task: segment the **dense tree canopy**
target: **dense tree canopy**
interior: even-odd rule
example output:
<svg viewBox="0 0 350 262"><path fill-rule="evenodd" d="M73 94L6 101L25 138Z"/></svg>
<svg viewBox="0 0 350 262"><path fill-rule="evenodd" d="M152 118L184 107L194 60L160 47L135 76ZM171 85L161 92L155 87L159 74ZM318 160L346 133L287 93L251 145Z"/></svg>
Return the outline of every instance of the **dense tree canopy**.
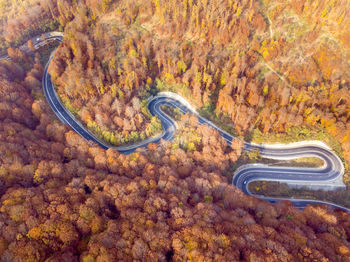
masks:
<svg viewBox="0 0 350 262"><path fill-rule="evenodd" d="M293 261L301 259L323 261L333 261L350 258L349 230L350 216L340 211L331 210L326 207L307 207L302 213L286 202L273 205L245 195L227 182L224 172L229 164L235 162L241 153L242 141L236 140L230 149L218 132L205 125L198 125L195 117L186 115L181 118L174 142L162 142L160 146L153 144L130 155L123 155L114 150L106 150L90 145L79 136L55 119L43 97L35 98L30 94L40 89L40 78L44 69L37 63L32 65L32 71L26 72L17 65L5 62L0 64L0 71L7 73L0 77L1 91L0 161L1 200L0 217L0 255L3 260L24 260L29 257L34 261L43 261L48 258L52 261L119 261L146 260L150 261L189 260L213 261L221 260L272 261ZM27 114L25 118L19 117L17 111Z"/></svg>
<svg viewBox="0 0 350 262"><path fill-rule="evenodd" d="M20 5L0 0L2 35L0 39L3 50L12 45L7 51L14 62L0 61L0 256L2 261L177 261L188 260L211 261L346 261L350 259L350 215L324 206L308 206L302 213L286 201L273 205L246 195L231 185L227 173L241 155L243 141L236 139L230 148L217 132L205 125L198 125L195 117L187 115L181 117L174 140L151 145L126 156L110 149L106 151L85 141L54 116L41 91L42 55L29 56L15 48L18 42L34 35L33 28L42 25L41 31L45 31L52 21L52 28L65 27L64 43L57 50L50 70L62 101L88 127L112 144L130 143L157 133L160 129L159 122L148 113L145 99L157 90L173 90L186 97L198 108L233 124L239 134L248 134L256 126L263 132L284 131L293 126L321 126L341 143L345 158L349 159L349 66L348 11L345 1L225 1L174 1L164 0L110 1L29 1Z"/></svg>
<svg viewBox="0 0 350 262"><path fill-rule="evenodd" d="M263 132L284 131L293 126L322 127L342 144L345 159L349 159L348 109L349 105L349 57L347 31L349 9L344 1L326 1L316 4L307 0L290 3L277 3L273 1L134 1L132 6L126 1L109 2L107 6L96 6L88 2L79 6L79 12L73 12L75 18L65 28L66 35L64 44L60 46L51 67L60 95L72 108L86 125L110 142L119 144L144 138L159 131L155 120L153 125L142 100L149 96L150 88L174 91L186 97L198 108L211 108L211 113L230 120L239 134L248 135L255 126ZM139 102L134 103L136 96Z"/></svg>

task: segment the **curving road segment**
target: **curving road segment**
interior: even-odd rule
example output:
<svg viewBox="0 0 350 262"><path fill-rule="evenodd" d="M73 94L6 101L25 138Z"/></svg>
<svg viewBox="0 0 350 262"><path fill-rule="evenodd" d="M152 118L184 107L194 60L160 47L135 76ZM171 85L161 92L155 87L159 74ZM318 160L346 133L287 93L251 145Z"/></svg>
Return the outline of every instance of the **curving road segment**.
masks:
<svg viewBox="0 0 350 262"><path fill-rule="evenodd" d="M260 145L249 143L244 143L244 150L249 151L258 150L261 156L265 158L279 159L284 160L303 157L318 157L324 161L324 166L320 168L273 167L262 164L245 165L238 169L233 176L232 184L240 189L247 194L252 195L248 188L250 182L259 180L285 182L289 184L305 185L310 186L316 185L321 186L333 186L334 188L345 187L342 181L344 170L343 164L339 157L323 143L316 141L296 143L286 145ZM183 113L190 113L198 116L199 124L208 124L218 131L227 142L229 146L234 137L216 126L215 124L200 116L192 106L185 99L178 95L173 93L167 92L160 93L155 97L150 98L148 102L148 108L152 115L157 115L161 122L163 130L161 134L147 139L129 146L125 146L115 147L107 144L99 139L85 128L63 105L56 93L48 70L49 65L52 59L52 54L45 68L42 84L45 96L54 112L61 121L70 126L76 132L88 141L92 141L96 143L104 149L112 148L116 149L121 153L128 154L134 151L139 147L143 147L150 143L157 143L162 139L167 140L171 140L177 127L175 121L164 112L162 111L161 106L166 105L177 108ZM300 199L272 198L254 195L257 197L272 203L285 200L291 201L297 207L303 209L309 204L326 204L334 208L341 209L350 213L350 209L327 202L314 200ZM58 32L54 34L48 34L44 37L39 38L35 38L34 47L38 48L43 45L48 41L54 40L60 42L63 40L63 34Z"/></svg>

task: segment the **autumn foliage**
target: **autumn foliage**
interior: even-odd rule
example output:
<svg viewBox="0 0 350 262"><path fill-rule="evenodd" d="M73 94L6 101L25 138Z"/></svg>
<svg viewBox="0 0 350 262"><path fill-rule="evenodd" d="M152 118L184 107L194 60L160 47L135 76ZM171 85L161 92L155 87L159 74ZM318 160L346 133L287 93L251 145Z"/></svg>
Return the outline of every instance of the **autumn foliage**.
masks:
<svg viewBox="0 0 350 262"><path fill-rule="evenodd" d="M150 144L147 150L142 149L129 155L123 155L113 150L104 150L98 147L91 146L78 135L56 120L43 97L34 99L31 93L40 89L40 80L43 70L39 63L32 65L32 71L26 72L14 63L0 63L0 71L7 73L1 76L1 99L0 154L1 163L0 254L2 259L23 260L30 257L32 261L62 261L129 261L133 260L162 261L195 260L208 261L226 260L265 261L289 261L302 260L333 261L350 258L349 230L350 216L344 212L331 210L326 207L307 207L302 213L286 202L273 205L245 195L228 183L224 173L225 169L239 157L243 144L237 139L231 149L217 132L205 125L197 125L195 117L186 115L182 117L173 143L164 141L160 145ZM17 111L27 114L25 118L19 117Z"/></svg>
<svg viewBox="0 0 350 262"><path fill-rule="evenodd" d="M150 145L129 155L124 155L110 149L106 151L85 141L54 116L40 88L43 70L39 54L30 58L13 48L7 51L18 63L0 61L0 256L3 261L234 261L346 261L350 259L350 216L342 211L319 206L309 206L301 212L286 201L273 205L246 195L231 185L227 178L230 167L241 155L243 141L236 139L230 148L217 132L205 125L198 125L196 117L183 115L173 141ZM349 116L348 35L348 12L342 1L201 1L132 1L86 1L41 1L20 16L1 18L1 29L9 27L5 42L14 44L23 31L29 32L31 27L54 20L65 27L64 43L58 48L50 69L59 95L67 107L86 125L111 143L122 144L142 139L159 131L159 122L150 116L144 100L156 90L173 90L186 97L198 108L213 108L213 114L230 119L240 134L248 134L254 125L264 132L283 131L292 126L322 126L342 144L345 158L349 158L348 120Z"/></svg>
<svg viewBox="0 0 350 262"><path fill-rule="evenodd" d="M120 144L138 140L158 132L157 125L151 121L143 100L149 96L153 89L175 91L190 100L198 109L212 107L212 113L230 120L239 134L248 136L252 129L257 127L263 132L284 132L290 127L301 126L322 128L342 144L345 159L349 159L348 119L349 113L349 59L347 31L348 19L346 3L342 1L325 1L316 4L306 0L289 3L270 1L135 1L130 5L125 1L110 2L104 7L87 2L73 12L75 18L65 28L65 40L56 53L51 68L60 95L87 126L109 142Z"/></svg>

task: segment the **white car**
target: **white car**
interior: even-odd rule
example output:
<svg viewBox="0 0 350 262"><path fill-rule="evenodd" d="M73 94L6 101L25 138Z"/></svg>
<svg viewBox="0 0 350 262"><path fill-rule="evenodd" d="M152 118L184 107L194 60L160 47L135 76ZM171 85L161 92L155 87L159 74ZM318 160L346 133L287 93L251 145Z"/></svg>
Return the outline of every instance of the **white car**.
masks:
<svg viewBox="0 0 350 262"><path fill-rule="evenodd" d="M36 41L40 41L40 37L38 37L37 36Z"/></svg>

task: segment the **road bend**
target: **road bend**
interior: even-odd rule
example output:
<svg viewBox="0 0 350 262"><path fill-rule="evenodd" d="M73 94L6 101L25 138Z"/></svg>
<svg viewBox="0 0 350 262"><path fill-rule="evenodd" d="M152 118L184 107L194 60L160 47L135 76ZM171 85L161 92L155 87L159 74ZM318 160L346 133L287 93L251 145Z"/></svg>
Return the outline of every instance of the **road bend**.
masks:
<svg viewBox="0 0 350 262"><path fill-rule="evenodd" d="M256 181L270 181L305 184L310 186L315 185L331 185L335 187L345 187L342 181L344 171L344 167L340 158L330 149L323 143L316 141L306 141L284 145L259 145L245 142L243 150L248 151L258 150L262 158L268 158L286 160L304 157L318 157L324 161L323 167L319 168L284 167L272 166L261 164L255 164L245 165L239 168L235 173L231 183L248 195L252 195L248 187L249 183ZM150 99L148 103L148 108L151 114L157 116L161 121L163 131L158 135L130 145L116 147L108 144L102 141L89 131L66 109L57 95L48 72L48 68L52 58L52 54L46 65L42 82L44 93L50 106L59 119L64 123L69 125L78 134L88 141L92 141L104 149L113 148L124 154L129 154L138 148L143 147L150 143L157 143L162 139L167 140L171 140L177 127L176 122L160 108L165 105L177 108L183 113L190 113L198 116L199 123L209 125L218 131L225 140L229 146L235 138L208 120L200 116L185 99L176 94L168 92L164 92ZM347 208L324 201L288 198L272 198L255 195L257 197L272 203L285 200L291 201L295 206L301 209L305 208L308 204L325 204L337 209L341 209L347 212L350 212ZM35 48L42 46L51 41L63 42L63 34L59 32L54 32L32 39ZM0 59L9 59L6 55Z"/></svg>

